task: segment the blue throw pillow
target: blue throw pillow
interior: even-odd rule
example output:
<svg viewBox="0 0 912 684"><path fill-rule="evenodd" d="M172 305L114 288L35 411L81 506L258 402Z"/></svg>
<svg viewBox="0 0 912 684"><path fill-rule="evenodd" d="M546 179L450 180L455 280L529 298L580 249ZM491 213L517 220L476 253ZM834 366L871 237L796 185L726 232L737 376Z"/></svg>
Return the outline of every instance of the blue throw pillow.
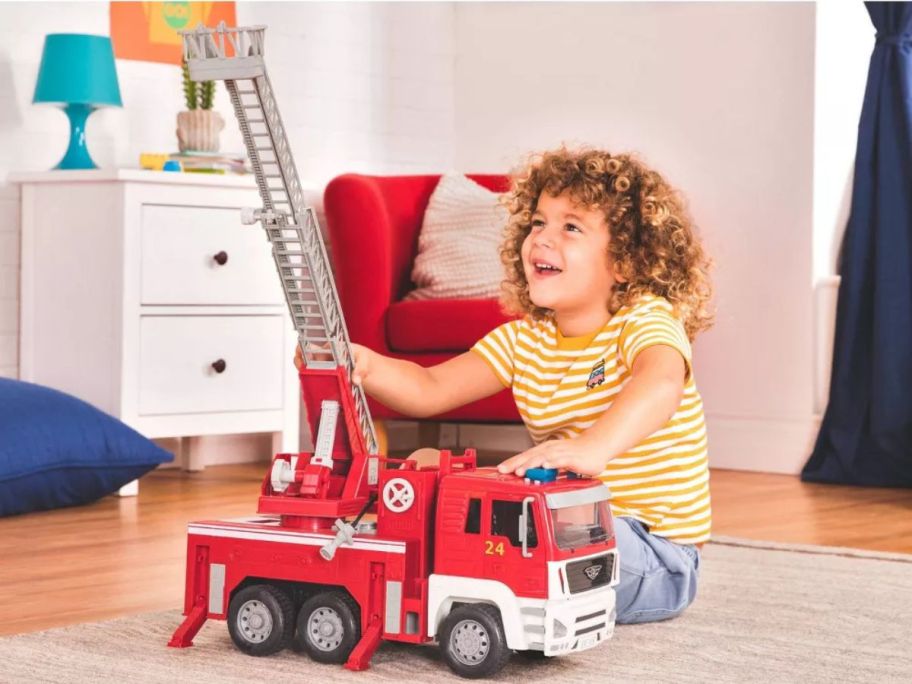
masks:
<svg viewBox="0 0 912 684"><path fill-rule="evenodd" d="M71 395L42 386L0 377L0 516L88 503L113 492L162 463L173 460L172 455L118 420Z"/></svg>

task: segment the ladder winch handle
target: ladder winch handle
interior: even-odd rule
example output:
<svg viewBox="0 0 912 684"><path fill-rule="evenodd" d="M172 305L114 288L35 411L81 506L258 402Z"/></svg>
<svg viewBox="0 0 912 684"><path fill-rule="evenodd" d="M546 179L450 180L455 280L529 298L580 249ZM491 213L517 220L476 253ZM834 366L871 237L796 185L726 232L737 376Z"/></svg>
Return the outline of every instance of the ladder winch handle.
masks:
<svg viewBox="0 0 912 684"><path fill-rule="evenodd" d="M259 221L260 210L249 207L243 207L241 210L241 223L244 225L253 225Z"/></svg>

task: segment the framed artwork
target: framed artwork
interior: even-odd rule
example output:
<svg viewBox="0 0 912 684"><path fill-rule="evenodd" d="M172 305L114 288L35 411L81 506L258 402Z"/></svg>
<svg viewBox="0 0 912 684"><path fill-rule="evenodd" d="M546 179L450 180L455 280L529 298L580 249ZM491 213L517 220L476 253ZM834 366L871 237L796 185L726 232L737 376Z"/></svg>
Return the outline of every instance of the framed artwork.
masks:
<svg viewBox="0 0 912 684"><path fill-rule="evenodd" d="M177 31L195 28L201 23L213 28L223 21L229 26L236 26L236 15L235 2L110 2L110 32L116 58L133 60L157 62L179 65L182 61L181 38Z"/></svg>

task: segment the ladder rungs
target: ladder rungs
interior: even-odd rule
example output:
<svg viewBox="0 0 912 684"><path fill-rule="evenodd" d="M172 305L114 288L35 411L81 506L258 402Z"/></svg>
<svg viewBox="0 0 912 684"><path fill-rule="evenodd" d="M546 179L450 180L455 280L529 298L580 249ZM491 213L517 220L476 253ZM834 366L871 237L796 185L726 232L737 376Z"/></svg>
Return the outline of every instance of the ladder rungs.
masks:
<svg viewBox="0 0 912 684"><path fill-rule="evenodd" d="M258 104L243 104L241 105L243 109L261 109L261 104L257 103Z"/></svg>

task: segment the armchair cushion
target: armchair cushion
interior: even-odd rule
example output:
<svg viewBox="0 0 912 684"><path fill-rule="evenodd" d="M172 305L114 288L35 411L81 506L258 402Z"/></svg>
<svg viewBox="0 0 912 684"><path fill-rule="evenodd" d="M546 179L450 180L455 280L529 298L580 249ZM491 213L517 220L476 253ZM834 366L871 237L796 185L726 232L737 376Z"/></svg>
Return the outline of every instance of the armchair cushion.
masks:
<svg viewBox="0 0 912 684"><path fill-rule="evenodd" d="M412 279L417 288L406 295L406 299L450 299L469 298L492 299L499 294L503 270L499 254L503 231L508 219L507 212L499 203L499 194L491 191L461 174L451 174L442 176L428 202L418 240L418 250L412 269Z"/></svg>
<svg viewBox="0 0 912 684"><path fill-rule="evenodd" d="M442 300L402 301L394 303L389 307L386 322L386 332L391 352L439 352L443 351L460 353L469 349L486 334L504 322L505 318L496 299L448 299Z"/></svg>

